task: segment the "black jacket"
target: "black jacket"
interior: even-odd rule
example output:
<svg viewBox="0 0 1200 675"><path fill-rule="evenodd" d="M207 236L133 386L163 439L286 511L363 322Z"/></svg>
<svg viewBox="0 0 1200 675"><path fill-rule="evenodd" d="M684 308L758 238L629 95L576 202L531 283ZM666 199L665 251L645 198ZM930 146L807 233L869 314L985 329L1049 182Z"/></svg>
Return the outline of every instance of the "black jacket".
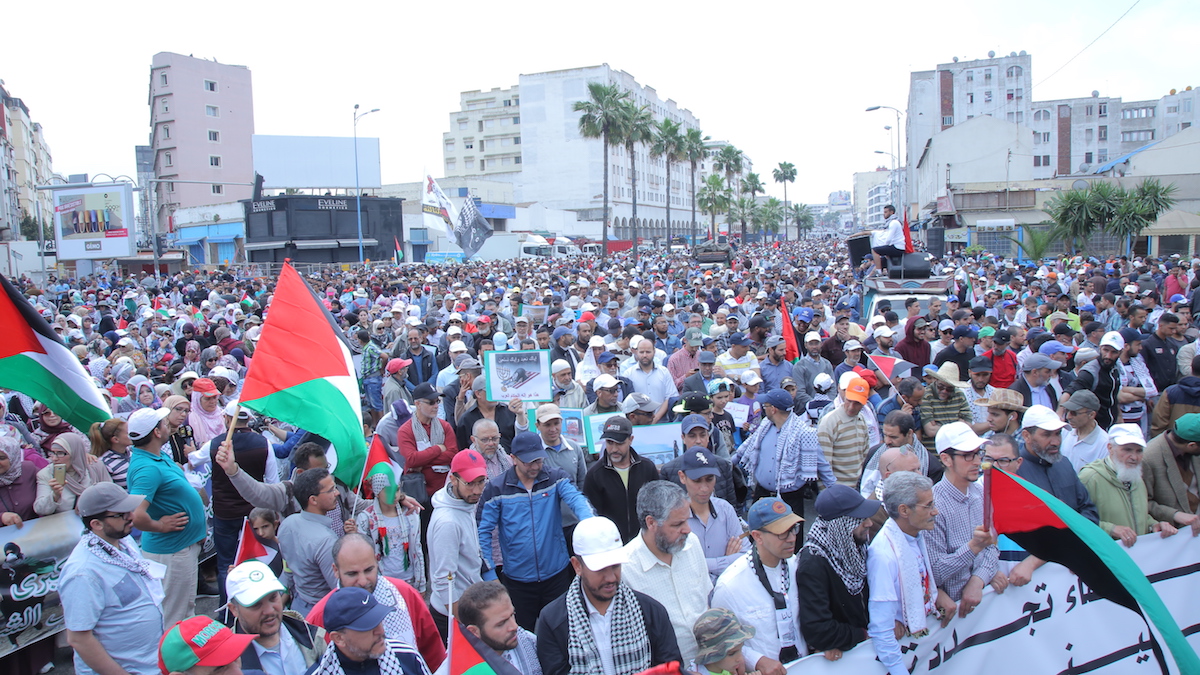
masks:
<svg viewBox="0 0 1200 675"><path fill-rule="evenodd" d="M628 488L605 454L587 470L583 484L582 491L596 511L597 515L607 517L617 525L625 544L639 534L641 525L638 521L636 505L637 495L642 486L659 478L658 472L653 463L644 459L631 448L630 455L632 463L628 471Z"/></svg>
<svg viewBox="0 0 1200 675"><path fill-rule="evenodd" d="M835 649L847 651L867 638L869 592L866 583L857 595L852 595L830 564L825 558L813 554L803 547L798 555L797 570L797 589L800 601L799 616L801 631L807 646L811 653Z"/></svg>
<svg viewBox="0 0 1200 675"><path fill-rule="evenodd" d="M1177 358L1179 347L1173 340L1160 338L1156 335L1152 335L1143 340L1141 353L1156 387L1159 392L1163 392L1171 385L1176 383L1178 375Z"/></svg>
<svg viewBox="0 0 1200 675"><path fill-rule="evenodd" d="M553 601L542 610L536 625L537 652L543 675L566 675L571 669L568 654L569 629L566 602L568 595L564 594ZM634 591L645 622L651 656L650 663L651 667L674 661L683 661L669 615L663 605L647 595Z"/></svg>
<svg viewBox="0 0 1200 675"><path fill-rule="evenodd" d="M1018 373L1016 380L1009 388L1022 394L1023 400L1023 405L1027 407L1033 405L1031 388L1022 373ZM1051 402L1051 409L1057 409L1057 395L1052 387L1046 386L1046 392Z"/></svg>

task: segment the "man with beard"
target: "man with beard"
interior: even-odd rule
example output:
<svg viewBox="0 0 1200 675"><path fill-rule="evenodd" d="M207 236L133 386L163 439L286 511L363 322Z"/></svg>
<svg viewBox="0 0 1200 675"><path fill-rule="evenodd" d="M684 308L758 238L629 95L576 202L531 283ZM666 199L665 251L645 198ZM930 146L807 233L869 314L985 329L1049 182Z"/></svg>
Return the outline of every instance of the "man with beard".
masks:
<svg viewBox="0 0 1200 675"><path fill-rule="evenodd" d="M1172 524L1156 520L1149 512L1148 495L1142 476L1142 463L1146 444L1140 428L1132 424L1117 424L1109 429L1108 456L1085 465L1078 475L1087 488L1098 509L1100 527L1128 548L1133 546L1140 535L1158 532L1164 538L1178 532Z"/></svg>
<svg viewBox="0 0 1200 675"><path fill-rule="evenodd" d="M629 559L622 566L622 576L628 586L656 600L666 608L684 663L695 658L697 647L692 629L696 620L707 608L707 598L711 589L703 547L697 537L691 533L688 522L691 514L687 493L675 484L662 479L645 484L637 495L637 516L641 527L639 536L635 537L623 547ZM702 448L691 448L688 452L699 452Z"/></svg>
<svg viewBox="0 0 1200 675"><path fill-rule="evenodd" d="M330 592L316 604L307 616L308 623L325 628L330 635L338 629L328 621L328 606L337 595L353 587L361 590L386 609L386 618L382 620L383 638L418 649L424 663L440 665L446 656L445 648L425 601L417 590L402 580L379 575L374 542L364 534L353 533L343 536L333 547L333 570L339 587Z"/></svg>
<svg viewBox="0 0 1200 675"><path fill-rule="evenodd" d="M621 532L623 542L628 542L634 538L639 530L636 501L641 488L659 477L653 462L645 461L633 448L633 426L626 417L615 415L605 422L600 438L603 442L604 452L600 459L589 467L582 484L582 491L599 515L606 517L613 521Z"/></svg>
<svg viewBox="0 0 1200 675"><path fill-rule="evenodd" d="M622 583L622 567L629 560L615 525L605 517L594 517L581 521L573 539L576 555L571 558L571 564L576 574L567 591L545 607L537 619L537 652L543 675L566 675L570 673L603 673L607 675L634 675L657 665L682 660L669 615L662 604Z"/></svg>
<svg viewBox="0 0 1200 675"><path fill-rule="evenodd" d="M268 675L303 675L320 657L324 649L323 630L306 622L295 612L285 611L283 597L286 589L267 565L257 560L248 560L231 569L225 583L229 602L227 607L234 620L230 627L237 633L256 634L254 641L242 652L241 663L243 669L261 670Z"/></svg>
<svg viewBox="0 0 1200 675"><path fill-rule="evenodd" d="M385 626L391 620L392 608L382 604L367 590L357 587L339 588L330 595L328 604L327 627L330 643L312 672L324 675L429 675L429 669L419 653L411 645L387 636Z"/></svg>
<svg viewBox="0 0 1200 675"><path fill-rule="evenodd" d="M811 525L805 545L800 550L797 561L797 579L800 602L799 617L802 634L810 652L823 652L826 659L836 661L847 651L866 639L868 621L866 575L867 544L873 523L872 518L880 510L881 502L865 499L848 486L835 485L823 491L817 498L815 505L818 516Z"/></svg>
<svg viewBox="0 0 1200 675"><path fill-rule="evenodd" d="M833 364L821 355L822 342L819 332L811 331L804 335L803 353L797 360L792 372L793 379L801 385L802 389L798 396L798 404L802 407L812 400L815 394L814 382L817 375L824 373L832 379L833 371Z"/></svg>
<svg viewBox="0 0 1200 675"><path fill-rule="evenodd" d="M1098 522L1098 515L1087 489L1080 481L1070 462L1061 454L1062 430L1067 424L1061 421L1054 411L1044 406L1035 405L1028 408L1023 416L1021 438L1025 446L1020 451L1021 462L1016 471L1018 475L1058 498L1068 506L1093 522ZM1009 572L1010 582L1018 586L1028 583L1033 572L1045 562L1031 555Z"/></svg>
<svg viewBox="0 0 1200 675"><path fill-rule="evenodd" d="M681 393L691 391L707 394L708 383L718 378L715 372L716 355L708 350L700 350L697 356L697 371L684 378L680 389Z"/></svg>
<svg viewBox="0 0 1200 675"><path fill-rule="evenodd" d="M1121 413L1119 405L1119 396L1121 389L1121 368L1117 365L1121 353L1125 346L1125 341L1119 332L1108 332L1101 341L1099 358L1088 363L1079 370L1078 376L1065 390L1065 394L1073 394L1079 391L1092 390L1101 405L1096 414L1096 423L1105 430L1121 420ZM1065 401L1059 401L1060 410Z"/></svg>
<svg viewBox="0 0 1200 675"><path fill-rule="evenodd" d="M677 397L679 393L667 368L655 363L655 348L653 342L643 339L636 348L635 357L637 361L637 367L625 372L632 383L635 392L645 394L658 406L653 418L654 423L659 422L665 414L672 398ZM753 364L757 368L757 361Z"/></svg>
<svg viewBox="0 0 1200 675"><path fill-rule="evenodd" d="M511 664L523 675L541 675L542 671L537 656L536 645L537 639L534 634L522 628L516 623L513 605L506 589L497 580L473 584L463 592L458 601L457 616L461 629L474 635L489 648ZM448 659L434 675L449 675L449 660Z"/></svg>
<svg viewBox="0 0 1200 675"><path fill-rule="evenodd" d="M842 364L845 360L843 345L850 340L849 328L850 322L848 316L840 316L835 319L833 326L833 334L823 342L820 351L820 355L825 358L832 364Z"/></svg>
<svg viewBox="0 0 1200 675"><path fill-rule="evenodd" d="M480 452L469 448L456 454L451 462L449 479L445 487L434 494L431 500L433 509L427 533L429 556L429 575L432 588L429 599L431 613L444 641L449 635L449 616L453 616L459 595L473 584L483 581L480 573L482 562L475 519L476 507L488 478L486 461Z"/></svg>

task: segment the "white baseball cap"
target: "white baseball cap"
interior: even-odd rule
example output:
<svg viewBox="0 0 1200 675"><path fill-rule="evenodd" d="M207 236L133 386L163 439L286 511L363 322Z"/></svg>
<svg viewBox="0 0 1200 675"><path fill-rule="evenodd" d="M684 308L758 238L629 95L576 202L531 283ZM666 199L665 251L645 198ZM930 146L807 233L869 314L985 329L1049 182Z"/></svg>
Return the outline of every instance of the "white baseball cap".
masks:
<svg viewBox="0 0 1200 675"><path fill-rule="evenodd" d="M962 452L975 451L986 441L975 433L969 425L964 422L954 422L940 427L936 434L935 441L936 449L939 454L948 450L956 450Z"/></svg>
<svg viewBox="0 0 1200 675"><path fill-rule="evenodd" d="M809 331L805 336L805 342L816 341L821 341L822 339L819 333L815 331Z"/></svg>
<svg viewBox="0 0 1200 675"><path fill-rule="evenodd" d="M1109 440L1112 445L1119 445L1134 444L1144 448L1146 444L1141 428L1135 424L1127 424L1123 423L1112 425L1109 429Z"/></svg>
<svg viewBox="0 0 1200 675"><path fill-rule="evenodd" d="M892 337L896 334L892 329L885 325L875 328L873 335L878 338L879 337Z"/></svg>
<svg viewBox="0 0 1200 675"><path fill-rule="evenodd" d="M451 342L448 348L448 353L464 353L468 351L465 343L459 340L456 340Z"/></svg>
<svg viewBox="0 0 1200 675"><path fill-rule="evenodd" d="M619 382L615 377L606 373L597 376L593 382L593 390L605 389L617 386Z"/></svg>
<svg viewBox="0 0 1200 675"><path fill-rule="evenodd" d="M574 531L573 543L576 554L579 555L584 565L591 571L599 571L612 566L626 563L629 559L622 543L620 532L612 521L604 517L592 517L579 522Z"/></svg>
<svg viewBox="0 0 1200 675"><path fill-rule="evenodd" d="M1062 421L1053 410L1045 406L1039 405L1033 405L1028 408L1024 414L1022 422L1022 429L1027 429L1035 427L1050 431L1055 431L1067 426L1067 423Z"/></svg>
<svg viewBox="0 0 1200 675"><path fill-rule="evenodd" d="M740 379L743 384L753 386L761 383L762 381L761 377L753 370L748 370L741 374Z"/></svg>
<svg viewBox="0 0 1200 675"><path fill-rule="evenodd" d="M234 567L229 573L226 580L226 589L228 597L243 607L250 607L272 592L286 593L286 589L266 564L257 560L248 560Z"/></svg>
<svg viewBox="0 0 1200 675"><path fill-rule="evenodd" d="M1108 346L1118 351L1122 350L1125 346L1125 341L1119 332L1113 331L1109 331L1102 337L1099 347Z"/></svg>
<svg viewBox="0 0 1200 675"><path fill-rule="evenodd" d="M130 440L136 441L148 436L158 425L162 420L173 411L169 408L162 407L157 409L143 408L132 413L127 422Z"/></svg>

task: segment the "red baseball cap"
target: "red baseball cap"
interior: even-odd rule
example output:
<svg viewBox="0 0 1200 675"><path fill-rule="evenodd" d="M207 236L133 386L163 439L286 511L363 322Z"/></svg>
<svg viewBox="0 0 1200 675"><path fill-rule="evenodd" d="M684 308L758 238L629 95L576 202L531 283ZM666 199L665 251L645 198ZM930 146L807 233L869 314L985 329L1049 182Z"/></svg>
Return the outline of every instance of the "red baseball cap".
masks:
<svg viewBox="0 0 1200 675"><path fill-rule="evenodd" d="M401 369L413 364L411 360L400 358L393 358L388 361L386 365L386 372L389 374L395 374Z"/></svg>
<svg viewBox="0 0 1200 675"><path fill-rule="evenodd" d="M198 665L217 667L225 666L238 659L258 634L236 634L231 629L209 617L194 616L177 623L162 636L159 646L159 668L163 675L173 672L185 672Z"/></svg>
<svg viewBox="0 0 1200 675"><path fill-rule="evenodd" d="M584 312L579 319L582 321L590 321L595 320L595 315L591 312Z"/></svg>
<svg viewBox="0 0 1200 675"><path fill-rule="evenodd" d="M454 455L450 466L451 472L457 475L463 481L469 483L487 474L486 462L480 453L472 449L465 449Z"/></svg>
<svg viewBox="0 0 1200 675"><path fill-rule="evenodd" d="M198 392L203 396L219 396L220 392L218 391L214 382L208 378L198 378L193 384L193 391Z"/></svg>

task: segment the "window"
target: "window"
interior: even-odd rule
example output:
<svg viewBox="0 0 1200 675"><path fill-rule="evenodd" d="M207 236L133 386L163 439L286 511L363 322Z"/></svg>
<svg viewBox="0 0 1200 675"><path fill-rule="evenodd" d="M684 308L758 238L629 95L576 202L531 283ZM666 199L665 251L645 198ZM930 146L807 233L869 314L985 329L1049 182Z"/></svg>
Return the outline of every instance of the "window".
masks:
<svg viewBox="0 0 1200 675"><path fill-rule="evenodd" d="M1016 121L1015 120L1015 113L1013 112L1010 112L1006 113L1006 120L1011 123Z"/></svg>
<svg viewBox="0 0 1200 675"><path fill-rule="evenodd" d="M204 85L205 91L212 92L217 92L217 82L209 80L205 80Z"/></svg>
<svg viewBox="0 0 1200 675"><path fill-rule="evenodd" d="M474 158L465 158L465 168L468 170L474 170Z"/></svg>
<svg viewBox="0 0 1200 675"><path fill-rule="evenodd" d="M1092 105L1088 105L1086 106L1085 107L1085 115L1091 117L1094 113L1094 106Z"/></svg>
<svg viewBox="0 0 1200 675"><path fill-rule="evenodd" d="M506 157L502 158L502 165L511 165L511 158L509 157Z"/></svg>
<svg viewBox="0 0 1200 675"><path fill-rule="evenodd" d="M991 90L985 91L984 98L984 103L988 103L992 102L993 98L993 94Z"/></svg>
<svg viewBox="0 0 1200 675"><path fill-rule="evenodd" d="M219 117L219 110L217 106L205 106L205 112L206 116L213 117Z"/></svg>
<svg viewBox="0 0 1200 675"><path fill-rule="evenodd" d="M511 99L507 99L503 101L504 108L505 107L511 107L512 103Z"/></svg>
<svg viewBox="0 0 1200 675"><path fill-rule="evenodd" d="M455 152L455 141L445 141L445 152L450 153Z"/></svg>
<svg viewBox="0 0 1200 675"><path fill-rule="evenodd" d="M212 194L218 195L223 194L223 186L219 184L213 184L211 187Z"/></svg>
<svg viewBox="0 0 1200 675"><path fill-rule="evenodd" d="M1178 105L1174 105L1176 106L1167 106L1166 111L1169 114L1173 114L1178 113Z"/></svg>
<svg viewBox="0 0 1200 675"><path fill-rule="evenodd" d="M1122 132L1121 137L1122 142L1131 142L1150 141L1155 139L1155 130L1140 130L1138 131L1134 131Z"/></svg>
<svg viewBox="0 0 1200 675"><path fill-rule="evenodd" d="M482 132L484 128L484 121L479 119L478 124L478 131Z"/></svg>
<svg viewBox="0 0 1200 675"><path fill-rule="evenodd" d="M221 167L221 156L209 156L210 166L213 167Z"/></svg>
<svg viewBox="0 0 1200 675"><path fill-rule="evenodd" d="M1008 89L1006 93L1006 99L1010 101L1014 100L1015 98L1015 90L1011 89Z"/></svg>
<svg viewBox="0 0 1200 675"><path fill-rule="evenodd" d="M168 74L164 71L160 73L160 82L161 86L168 86Z"/></svg>
<svg viewBox="0 0 1200 675"><path fill-rule="evenodd" d="M167 190L170 194L175 192L175 186L173 182L169 183L167 183Z"/></svg>
<svg viewBox="0 0 1200 675"><path fill-rule="evenodd" d="M1034 121L1048 121L1053 118L1049 110L1042 109L1034 112Z"/></svg>
<svg viewBox="0 0 1200 675"><path fill-rule="evenodd" d="M1097 139L1101 141L1108 141L1108 129L1106 125L1102 125L1097 128Z"/></svg>
<svg viewBox="0 0 1200 675"><path fill-rule="evenodd" d="M464 148L467 149L474 149L474 142L471 140L466 140L468 141L464 141Z"/></svg>
<svg viewBox="0 0 1200 675"><path fill-rule="evenodd" d="M1043 166L1049 167L1050 165L1050 155L1043 155Z"/></svg>
<svg viewBox="0 0 1200 675"><path fill-rule="evenodd" d="M1094 135L1094 130L1091 128L1086 128L1085 131L1085 142L1092 143Z"/></svg>
<svg viewBox="0 0 1200 675"><path fill-rule="evenodd" d="M479 167L481 171L485 170L487 166L487 159L482 159L482 157L479 161Z"/></svg>
<svg viewBox="0 0 1200 675"><path fill-rule="evenodd" d="M468 120L458 120L458 130L467 130Z"/></svg>
<svg viewBox="0 0 1200 675"><path fill-rule="evenodd" d="M164 162L165 166L173 166L173 160L172 153L168 152L164 154Z"/></svg>
<svg viewBox="0 0 1200 675"><path fill-rule="evenodd" d="M1016 123L1019 124L1023 124L1024 122L1024 116L1023 118L1024 113L1022 111L1018 111L1016 114Z"/></svg>
<svg viewBox="0 0 1200 675"><path fill-rule="evenodd" d="M1184 99L1182 102L1183 112L1188 113L1192 112L1192 99Z"/></svg>
<svg viewBox="0 0 1200 675"><path fill-rule="evenodd" d="M1011 78L1020 78L1023 73L1023 69L1019 66L1013 66L1009 67L1006 72L1006 77Z"/></svg>
<svg viewBox="0 0 1200 675"><path fill-rule="evenodd" d="M512 139L507 137L502 139L501 140L501 145L502 147L509 146L512 144Z"/></svg>
<svg viewBox="0 0 1200 675"><path fill-rule="evenodd" d="M519 155L513 159L515 165L516 164L520 164L522 163L522 159Z"/></svg>
<svg viewBox="0 0 1200 675"><path fill-rule="evenodd" d="M208 140L211 142L220 142L220 132L216 130L208 130Z"/></svg>
<svg viewBox="0 0 1200 675"><path fill-rule="evenodd" d="M972 71L966 71L966 81L969 82L973 82L974 78L974 72Z"/></svg>
<svg viewBox="0 0 1200 675"><path fill-rule="evenodd" d="M161 101L161 109L163 113L169 113L169 102L167 98L163 98Z"/></svg>
<svg viewBox="0 0 1200 675"><path fill-rule="evenodd" d="M953 125L953 116L943 116L942 122L943 126L949 126Z"/></svg>
<svg viewBox="0 0 1200 675"><path fill-rule="evenodd" d="M1049 155L1044 155L1040 156L1034 155L1034 167L1050 167L1050 160Z"/></svg>
<svg viewBox="0 0 1200 675"><path fill-rule="evenodd" d="M1101 117L1107 117L1108 113L1108 103L1099 103L1098 106L1098 115Z"/></svg>
<svg viewBox="0 0 1200 675"><path fill-rule="evenodd" d="M521 136L517 136L513 138L513 143L514 145L521 144Z"/></svg>
<svg viewBox="0 0 1200 675"><path fill-rule="evenodd" d="M489 119L484 121L484 123L485 127L489 128L493 128L495 125L495 120L493 119Z"/></svg>
<svg viewBox="0 0 1200 675"><path fill-rule="evenodd" d="M1023 88L1020 88L1016 89L1016 100L1022 100L1023 98Z"/></svg>
<svg viewBox="0 0 1200 675"><path fill-rule="evenodd" d="M984 73L984 79L985 83L991 82L992 78L992 73L990 69L986 69Z"/></svg>
<svg viewBox="0 0 1200 675"><path fill-rule="evenodd" d="M974 94L972 93L968 93L967 96L967 102L970 103L974 103Z"/></svg>
<svg viewBox="0 0 1200 675"><path fill-rule="evenodd" d="M1104 163L1108 161L1108 153L1107 149L1099 149L1097 152L1097 162Z"/></svg>
<svg viewBox="0 0 1200 675"><path fill-rule="evenodd" d="M1084 162L1090 165L1093 161L1093 153L1091 152L1086 152L1084 156Z"/></svg>
<svg viewBox="0 0 1200 675"><path fill-rule="evenodd" d="M456 160L450 159L446 161L446 172L452 172L456 170L457 166Z"/></svg>
<svg viewBox="0 0 1200 675"><path fill-rule="evenodd" d="M515 125L520 124L520 117L518 116L512 118L512 123Z"/></svg>
<svg viewBox="0 0 1200 675"><path fill-rule="evenodd" d="M1192 122L1184 122L1180 124L1180 130L1186 129L1191 127L1192 126Z"/></svg>
<svg viewBox="0 0 1200 675"><path fill-rule="evenodd" d="M479 142L479 147L482 151L486 151L486 150L488 146L488 141L485 139Z"/></svg>
<svg viewBox="0 0 1200 675"><path fill-rule="evenodd" d="M169 125L164 125L162 126L163 134L163 138L165 139L169 139L170 137Z"/></svg>

